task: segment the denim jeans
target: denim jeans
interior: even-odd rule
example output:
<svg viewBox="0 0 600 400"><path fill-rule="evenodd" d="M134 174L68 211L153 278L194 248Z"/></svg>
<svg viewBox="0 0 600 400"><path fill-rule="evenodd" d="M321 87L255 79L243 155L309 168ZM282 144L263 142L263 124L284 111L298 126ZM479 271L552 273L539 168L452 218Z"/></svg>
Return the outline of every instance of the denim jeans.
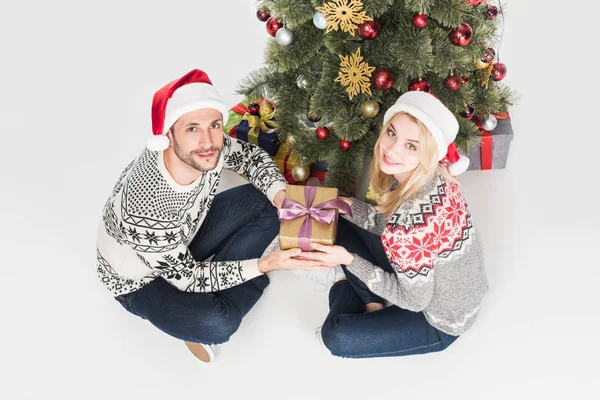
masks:
<svg viewBox="0 0 600 400"><path fill-rule="evenodd" d="M234 287L213 293L194 293L181 291L159 277L137 291L116 298L128 311L147 320L162 331L176 338L187 341L208 344L217 344L227 342L233 333L237 331L243 318L256 303L269 283L267 275L262 275ZM279 222L276 209L262 193L251 185L242 185L215 195L211 207L196 236L190 244L189 248L195 260L204 260L214 254L213 261L230 261L260 258L264 250L279 232Z"/></svg>
<svg viewBox="0 0 600 400"><path fill-rule="evenodd" d="M430 325L422 312L414 312L395 306L390 306L376 312L364 313L364 304L371 302L383 303L383 299L371 292L364 283L343 266L347 279L334 284L329 293L329 301L330 311L323 325L321 333L324 343L333 355L351 358L366 358L399 356L430 353L443 350L456 340L457 336L448 335ZM340 217L336 243L389 272L394 272L382 246L381 238Z"/></svg>

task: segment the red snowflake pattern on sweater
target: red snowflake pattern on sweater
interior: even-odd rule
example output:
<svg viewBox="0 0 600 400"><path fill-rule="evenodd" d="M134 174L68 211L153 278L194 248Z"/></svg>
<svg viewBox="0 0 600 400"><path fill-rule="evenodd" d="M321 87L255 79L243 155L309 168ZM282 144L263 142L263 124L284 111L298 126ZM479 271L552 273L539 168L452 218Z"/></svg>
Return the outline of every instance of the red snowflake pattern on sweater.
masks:
<svg viewBox="0 0 600 400"><path fill-rule="evenodd" d="M403 273L412 278L417 275L426 275L433 267L433 263L442 253L455 251L463 246L461 242L468 239L468 230L471 225L466 203L457 182L439 177L434 187L423 199L414 201L409 205L405 204L398 209L388 224L382 236L382 242L387 255L399 273Z"/></svg>

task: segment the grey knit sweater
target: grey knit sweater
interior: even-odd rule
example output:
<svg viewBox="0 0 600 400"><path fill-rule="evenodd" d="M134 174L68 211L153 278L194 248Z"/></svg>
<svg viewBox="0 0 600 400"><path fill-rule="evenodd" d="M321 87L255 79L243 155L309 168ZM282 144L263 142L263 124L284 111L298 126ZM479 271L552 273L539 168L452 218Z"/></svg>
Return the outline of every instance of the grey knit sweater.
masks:
<svg viewBox="0 0 600 400"><path fill-rule="evenodd" d="M482 247L458 183L452 178L436 175L421 189L416 198L403 203L387 221L372 205L353 199L352 209L353 217L343 216L362 228L381 235L382 244L395 273L389 273L358 256L347 269L366 284L372 292L402 308L417 312L422 311L430 324L443 332L453 335L461 335L469 329L476 319L483 299L488 287L483 261Z"/></svg>

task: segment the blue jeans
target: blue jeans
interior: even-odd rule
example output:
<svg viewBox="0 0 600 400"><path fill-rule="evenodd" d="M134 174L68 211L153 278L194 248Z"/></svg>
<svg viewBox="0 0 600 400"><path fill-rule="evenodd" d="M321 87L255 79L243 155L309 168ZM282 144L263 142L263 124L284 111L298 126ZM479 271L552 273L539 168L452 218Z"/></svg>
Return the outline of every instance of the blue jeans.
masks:
<svg viewBox="0 0 600 400"><path fill-rule="evenodd" d="M334 284L329 293L329 301L330 311L322 327L323 342L333 355L352 358L366 358L400 356L429 353L443 350L456 340L457 336L449 335L435 328L428 323L422 312L413 312L393 305L376 312L365 313L364 304L371 302L383 303L383 299L371 292L364 283L343 266L347 279ZM381 238L340 217L336 243L389 272L394 272L382 246Z"/></svg>
<svg viewBox="0 0 600 400"><path fill-rule="evenodd" d="M150 322L160 330L174 337L185 341L208 344L217 344L227 342L233 333L237 331L243 318L256 303L269 283L269 279L265 274L234 287L213 293L194 293L181 291L159 277L137 291L116 298L128 311ZM214 197L212 205L196 236L190 244L189 248L195 260L204 260L214 253L213 261L230 261L260 258L264 250L278 233L280 224L277 215L276 209L262 193L251 185L243 185L218 194Z"/></svg>

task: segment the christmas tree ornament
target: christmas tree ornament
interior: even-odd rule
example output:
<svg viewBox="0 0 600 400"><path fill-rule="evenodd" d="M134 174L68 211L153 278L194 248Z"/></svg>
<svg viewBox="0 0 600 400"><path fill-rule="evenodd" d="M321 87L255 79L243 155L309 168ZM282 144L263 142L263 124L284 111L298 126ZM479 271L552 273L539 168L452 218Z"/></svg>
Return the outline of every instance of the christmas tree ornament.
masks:
<svg viewBox="0 0 600 400"><path fill-rule="evenodd" d="M487 10L487 19L491 20L495 18L498 14L498 9L496 6L492 5L490 5Z"/></svg>
<svg viewBox="0 0 600 400"><path fill-rule="evenodd" d="M491 76L494 81L498 81L502 80L506 76L507 70L505 64L499 62L495 62L492 67Z"/></svg>
<svg viewBox="0 0 600 400"><path fill-rule="evenodd" d="M491 131L496 128L497 124L497 118L490 114L485 116L480 119L481 127L485 130L487 131Z"/></svg>
<svg viewBox="0 0 600 400"><path fill-rule="evenodd" d="M482 2L481 1L481 0L467 0L468 3L473 6L477 5Z"/></svg>
<svg viewBox="0 0 600 400"><path fill-rule="evenodd" d="M474 64L475 68L478 69L484 69L488 68L491 64L490 62L485 62L481 60L477 59Z"/></svg>
<svg viewBox="0 0 600 400"><path fill-rule="evenodd" d="M296 143L296 139L294 135L290 134L288 134L285 140L285 143L288 148L293 148Z"/></svg>
<svg viewBox="0 0 600 400"><path fill-rule="evenodd" d="M343 151L349 151L352 147L352 142L345 140L340 140L339 143L339 148Z"/></svg>
<svg viewBox="0 0 600 400"><path fill-rule="evenodd" d="M302 75L299 75L297 78L296 82L297 86L301 89L306 89L308 85L308 81L306 77Z"/></svg>
<svg viewBox="0 0 600 400"><path fill-rule="evenodd" d="M292 176L296 181L303 182L309 177L310 173L310 169L308 166L304 165L294 165L292 168L291 172Z"/></svg>
<svg viewBox="0 0 600 400"><path fill-rule="evenodd" d="M411 91L421 91L429 93L431 93L431 86L429 82L421 78L417 78L415 79L409 83L408 90Z"/></svg>
<svg viewBox="0 0 600 400"><path fill-rule="evenodd" d="M468 24L464 23L458 28L452 29L449 34L449 38L451 43L456 46L463 47L469 44L472 38L473 34L472 28Z"/></svg>
<svg viewBox="0 0 600 400"><path fill-rule="evenodd" d="M462 79L459 76L455 75L451 75L444 79L443 84L446 89L452 92L454 92L460 89L462 83Z"/></svg>
<svg viewBox="0 0 600 400"><path fill-rule="evenodd" d="M469 120L473 118L475 114L475 107L471 104L466 104L466 108L465 110L460 112L459 114L464 118Z"/></svg>
<svg viewBox="0 0 600 400"><path fill-rule="evenodd" d="M281 29L283 25L273 17L272 16L267 20L266 25L267 32L272 36L275 37L277 32L277 31Z"/></svg>
<svg viewBox="0 0 600 400"><path fill-rule="evenodd" d="M283 46L287 46L293 43L294 39L294 35L292 31L289 29L282 27L277 31L275 36L277 43Z"/></svg>
<svg viewBox="0 0 600 400"><path fill-rule="evenodd" d="M342 31L354 36L358 25L362 24L363 22L372 20L372 18L368 17L363 9L363 3L359 0L332 0L315 9L327 16L327 27L326 34L333 30L337 31L341 28Z"/></svg>
<svg viewBox="0 0 600 400"><path fill-rule="evenodd" d="M260 105L257 103L250 103L247 107L248 113L250 113L252 115L259 115Z"/></svg>
<svg viewBox="0 0 600 400"><path fill-rule="evenodd" d="M372 118L378 115L379 111L379 105L376 100L371 99L367 99L369 100L364 101L361 107L361 111L364 116L368 118Z"/></svg>
<svg viewBox="0 0 600 400"><path fill-rule="evenodd" d="M371 21L367 21L363 23L358 26L358 35L362 38L366 40L372 40L377 37L380 29L380 22L377 18Z"/></svg>
<svg viewBox="0 0 600 400"><path fill-rule="evenodd" d="M258 19L262 22L266 22L270 17L270 14L267 12L263 10L257 10L256 15Z"/></svg>
<svg viewBox="0 0 600 400"><path fill-rule="evenodd" d="M370 67L367 62L362 61L363 58L360 54L360 48L358 48L355 53L349 56L345 56L339 55L341 60L339 73L335 81L340 83L345 86L350 100L356 95L360 93L372 94L370 88L371 84L370 79L372 73L375 69L375 67Z"/></svg>
<svg viewBox="0 0 600 400"><path fill-rule="evenodd" d="M386 90L392 87L394 83L395 79L395 75L393 71L389 69L384 67L380 67L374 72L372 77L373 85L376 89L381 90Z"/></svg>
<svg viewBox="0 0 600 400"><path fill-rule="evenodd" d="M314 14L313 19L313 23L317 28L322 30L327 28L327 18L322 12L318 11Z"/></svg>
<svg viewBox="0 0 600 400"><path fill-rule="evenodd" d="M464 75L462 76L461 77L462 84L463 86L469 83L470 82L470 78L468 76Z"/></svg>
<svg viewBox="0 0 600 400"><path fill-rule="evenodd" d="M318 139L322 140L326 140L329 136L330 132L328 128L324 126L320 126L315 129L315 134Z"/></svg>
<svg viewBox="0 0 600 400"><path fill-rule="evenodd" d="M315 123L321 120L321 117L317 115L313 114L310 113L310 111L307 115L308 120L314 123Z"/></svg>
<svg viewBox="0 0 600 400"><path fill-rule="evenodd" d="M495 57L496 53L494 49L490 47L488 47L484 54L481 61L484 63L489 63L493 61Z"/></svg>
<svg viewBox="0 0 600 400"><path fill-rule="evenodd" d="M424 28L428 23L428 16L423 13L420 12L414 16L412 20L413 25L417 28L420 29Z"/></svg>

